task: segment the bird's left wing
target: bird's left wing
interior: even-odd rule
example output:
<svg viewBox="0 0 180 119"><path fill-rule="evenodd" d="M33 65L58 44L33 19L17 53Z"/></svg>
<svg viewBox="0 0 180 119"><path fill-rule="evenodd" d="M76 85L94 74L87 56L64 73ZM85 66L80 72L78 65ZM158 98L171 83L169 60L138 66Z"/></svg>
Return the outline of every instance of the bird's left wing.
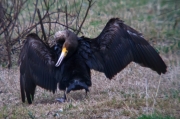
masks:
<svg viewBox="0 0 180 119"><path fill-rule="evenodd" d="M132 28L127 25L123 23L123 21L117 18L112 18L114 19L110 19L103 30L97 38L91 39L91 41L87 42L86 38L81 38L85 40L80 40L80 44L81 54L90 68L102 72L104 72L107 77L111 79L111 78L123 69L132 61L138 63L143 66L148 67L160 74L166 72L166 66L163 60L162 59L153 47L142 37L141 33L138 32Z"/></svg>

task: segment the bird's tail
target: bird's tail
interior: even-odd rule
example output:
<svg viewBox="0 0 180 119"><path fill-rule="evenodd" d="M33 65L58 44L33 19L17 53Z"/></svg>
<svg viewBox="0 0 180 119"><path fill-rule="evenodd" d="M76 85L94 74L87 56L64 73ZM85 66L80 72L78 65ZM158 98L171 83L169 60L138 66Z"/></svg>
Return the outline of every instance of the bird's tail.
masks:
<svg viewBox="0 0 180 119"><path fill-rule="evenodd" d="M72 90L76 90L85 89L86 93L87 92L89 91L88 86L86 83L81 81L82 80L75 79L74 81L73 79L73 82L69 84L68 88L67 86L67 93L68 93Z"/></svg>

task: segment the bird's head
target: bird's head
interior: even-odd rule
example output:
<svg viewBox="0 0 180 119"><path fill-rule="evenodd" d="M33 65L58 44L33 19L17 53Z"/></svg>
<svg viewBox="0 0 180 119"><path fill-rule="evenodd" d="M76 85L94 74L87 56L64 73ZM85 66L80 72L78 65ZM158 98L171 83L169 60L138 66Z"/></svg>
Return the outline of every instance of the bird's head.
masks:
<svg viewBox="0 0 180 119"><path fill-rule="evenodd" d="M60 66L61 63L65 57L70 56L76 51L78 44L78 39L77 35L72 32L68 30L64 30L66 31L60 31L56 32L54 36L55 40L57 43L60 42L62 43L63 42L62 50L57 62L56 62L55 66L57 67Z"/></svg>

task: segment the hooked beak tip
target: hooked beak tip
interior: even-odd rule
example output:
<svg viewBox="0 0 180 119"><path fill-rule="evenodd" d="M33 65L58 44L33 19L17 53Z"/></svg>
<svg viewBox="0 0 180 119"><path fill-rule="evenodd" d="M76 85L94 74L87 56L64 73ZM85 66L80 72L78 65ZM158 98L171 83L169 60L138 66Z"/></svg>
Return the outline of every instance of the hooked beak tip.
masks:
<svg viewBox="0 0 180 119"><path fill-rule="evenodd" d="M56 63L55 66L56 67L60 66Z"/></svg>

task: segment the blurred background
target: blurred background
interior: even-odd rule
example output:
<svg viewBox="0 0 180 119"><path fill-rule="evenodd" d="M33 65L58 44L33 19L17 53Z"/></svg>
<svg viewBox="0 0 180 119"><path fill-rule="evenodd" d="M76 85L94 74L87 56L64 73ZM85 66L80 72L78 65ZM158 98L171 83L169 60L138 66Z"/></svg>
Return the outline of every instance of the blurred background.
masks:
<svg viewBox="0 0 180 119"><path fill-rule="evenodd" d="M0 3L0 118L84 118L132 118L147 119L156 118L169 119L180 118L180 29L180 0L66 0L13 0L1 0ZM150 69L144 68L134 63L132 63L115 77L111 81L102 74L98 72L92 71L92 79L93 85L89 94L88 98L84 98L84 92L81 91L73 92L69 95L72 97L71 101L63 104L59 104L53 100L56 98L63 95L59 90L55 95L40 88L37 88L35 96L35 101L33 105L29 106L21 103L19 84L19 67L17 63L19 54L25 38L28 33L35 32L42 38L44 42L51 44L55 32L67 28L71 30L80 36L82 35L93 38L100 34L109 19L114 17L118 17L128 25L132 27L143 34L146 39L160 54L168 66L168 72L165 74L160 76ZM44 27L44 31L42 31L42 26Z"/></svg>

